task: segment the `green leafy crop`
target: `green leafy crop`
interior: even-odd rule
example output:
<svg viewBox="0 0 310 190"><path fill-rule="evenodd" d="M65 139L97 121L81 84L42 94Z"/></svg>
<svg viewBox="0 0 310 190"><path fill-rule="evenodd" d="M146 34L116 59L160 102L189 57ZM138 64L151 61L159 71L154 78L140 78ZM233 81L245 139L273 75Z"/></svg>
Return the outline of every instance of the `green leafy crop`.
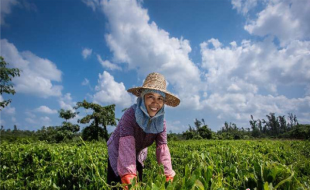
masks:
<svg viewBox="0 0 310 190"><path fill-rule="evenodd" d="M131 189L145 189L149 190L174 189L180 190L197 189L225 189L229 190L238 189L281 189L285 190L304 189L310 189L310 176L309 141L273 141L269 140L247 141L216 141L198 140L196 141L179 141L169 143L173 168L176 173L173 182L166 183L163 173L163 167L156 164L155 145L150 147L143 175L143 180L130 186ZM107 163L107 148L105 143L99 142L81 142L69 144L48 144L44 142L25 144L11 144L4 142L0 145L0 168L1 174L0 189L111 189L106 183ZM123 187L120 183L115 187Z"/></svg>

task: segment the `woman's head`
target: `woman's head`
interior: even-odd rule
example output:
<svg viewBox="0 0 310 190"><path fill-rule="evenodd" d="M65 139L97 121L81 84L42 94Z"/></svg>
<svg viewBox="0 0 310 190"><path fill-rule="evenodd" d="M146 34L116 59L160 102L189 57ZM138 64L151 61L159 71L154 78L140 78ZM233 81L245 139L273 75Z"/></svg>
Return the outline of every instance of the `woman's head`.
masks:
<svg viewBox="0 0 310 190"><path fill-rule="evenodd" d="M166 86L166 81L163 75L162 75L158 73L150 73L146 78L143 83L142 87L136 87L126 90L129 92L133 94L138 97L143 97L142 94L146 90L156 90L158 94L159 94L165 98L164 104L174 107L178 106L181 100L174 95L167 91Z"/></svg>
<svg viewBox="0 0 310 190"><path fill-rule="evenodd" d="M150 117L154 117L162 108L164 106L165 100L165 93L161 92L162 91L154 90L144 89L142 93L141 92L141 97L144 101L145 106Z"/></svg>

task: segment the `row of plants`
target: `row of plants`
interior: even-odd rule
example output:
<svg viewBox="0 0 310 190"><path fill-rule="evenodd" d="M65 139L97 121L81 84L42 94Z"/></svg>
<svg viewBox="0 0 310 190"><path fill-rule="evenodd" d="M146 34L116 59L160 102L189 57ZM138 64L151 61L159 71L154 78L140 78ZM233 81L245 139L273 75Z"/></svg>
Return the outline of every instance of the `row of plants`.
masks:
<svg viewBox="0 0 310 190"><path fill-rule="evenodd" d="M173 183L165 183L165 178L162 167L157 165L155 153L155 145L150 147L143 175L143 180L132 186L136 189L245 189L310 189L310 154L308 141L273 141L269 140L251 141L222 141L188 140L190 141L168 142L172 158L173 169L177 172ZM107 148L104 142L85 142L81 139L78 143L67 143L49 144L41 142L27 144L7 143L2 143L0 152L1 172L0 189L111 189L106 183L107 163ZM121 187L118 183L116 186Z"/></svg>

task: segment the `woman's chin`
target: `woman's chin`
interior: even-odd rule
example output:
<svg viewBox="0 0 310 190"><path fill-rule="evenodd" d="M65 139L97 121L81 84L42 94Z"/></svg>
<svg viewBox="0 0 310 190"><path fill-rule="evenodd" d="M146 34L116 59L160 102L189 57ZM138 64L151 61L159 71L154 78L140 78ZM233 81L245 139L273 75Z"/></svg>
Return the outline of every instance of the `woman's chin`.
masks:
<svg viewBox="0 0 310 190"><path fill-rule="evenodd" d="M155 116L157 112L156 113L152 112L150 113L148 113L150 117L154 117Z"/></svg>

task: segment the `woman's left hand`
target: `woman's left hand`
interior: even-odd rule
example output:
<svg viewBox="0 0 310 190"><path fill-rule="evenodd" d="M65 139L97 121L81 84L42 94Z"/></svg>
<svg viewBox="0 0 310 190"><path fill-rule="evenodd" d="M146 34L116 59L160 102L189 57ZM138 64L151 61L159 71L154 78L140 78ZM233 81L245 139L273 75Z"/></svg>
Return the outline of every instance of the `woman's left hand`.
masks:
<svg viewBox="0 0 310 190"><path fill-rule="evenodd" d="M166 176L166 182L172 181L170 182L172 182L174 177L170 176Z"/></svg>

